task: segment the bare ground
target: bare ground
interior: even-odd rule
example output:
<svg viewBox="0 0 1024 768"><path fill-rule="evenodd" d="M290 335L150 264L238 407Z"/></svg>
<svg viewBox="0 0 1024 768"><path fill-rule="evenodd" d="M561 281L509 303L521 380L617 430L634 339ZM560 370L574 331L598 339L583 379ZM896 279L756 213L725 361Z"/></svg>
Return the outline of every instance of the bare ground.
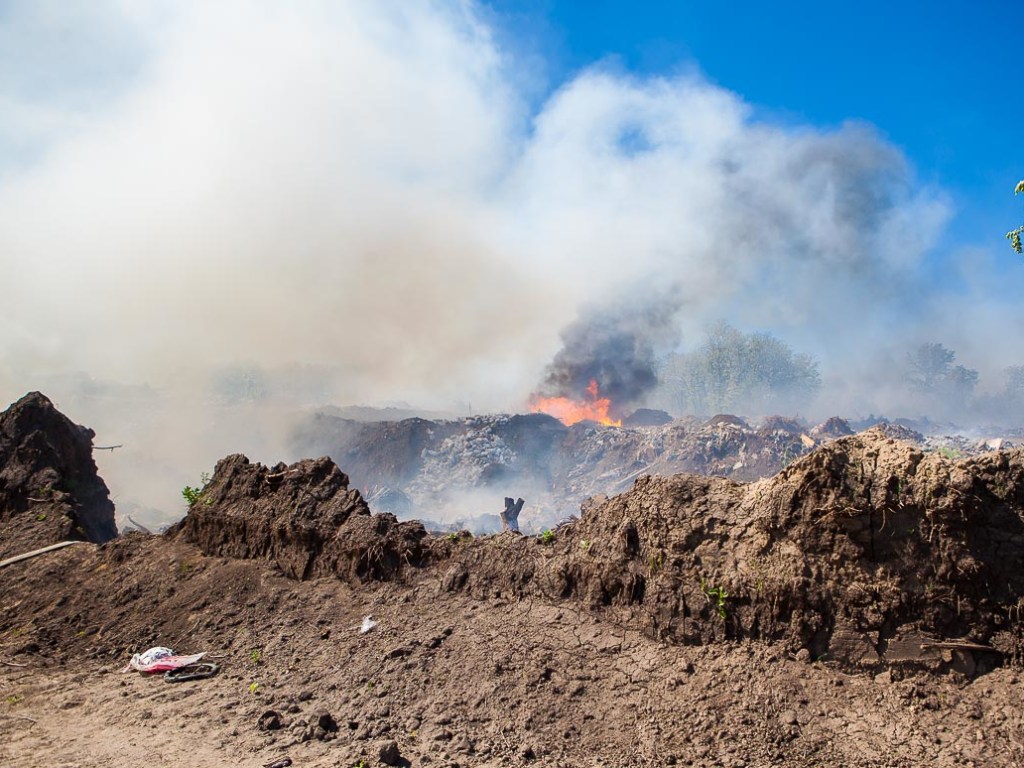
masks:
<svg viewBox="0 0 1024 768"><path fill-rule="evenodd" d="M655 765L794 766L1024 765L1024 713L1019 671L1003 667L971 680L955 672L847 673L832 662L798 661L778 646L748 641L689 646L661 643L579 607L532 599L479 598L443 591L434 571L406 584L372 584L355 588L329 577L298 584L262 562L238 562L204 556L189 544L140 539L117 544L132 552L118 564L109 549L81 545L6 569L2 592L4 615L23 621L0 635L0 659L22 666L0 665L0 762L28 766L106 766L112 763L171 766L260 766L286 755L299 767L379 765L379 746L392 738L411 765L465 766L532 765L585 766ZM184 652L207 650L223 668L213 679L175 684L121 670L131 650L161 643ZM339 727L324 740L308 737L308 722L325 710ZM270 709L282 715L280 730L260 730L260 717ZM357 630L364 614L380 622L366 635Z"/></svg>
<svg viewBox="0 0 1024 768"><path fill-rule="evenodd" d="M748 484L694 475L639 478L626 494L585 504L580 519L545 537L427 535L421 524L374 513L329 458L267 468L236 455L222 460L181 524L164 536L130 534L105 541L113 513L87 449L91 434L67 425L42 396L31 395L0 417L6 462L0 470L0 557L76 533L90 540L0 569L0 764L23 766L267 766L287 757L294 766L360 768L379 765L450 766L1024 766L1024 713L1020 675L1024 651L1024 448L955 461L923 452L878 430L841 438L794 462L774 477ZM176 684L122 670L132 654L157 644L185 653L205 652L222 667L213 678ZM366 634L358 628L368 614L379 623Z"/></svg>

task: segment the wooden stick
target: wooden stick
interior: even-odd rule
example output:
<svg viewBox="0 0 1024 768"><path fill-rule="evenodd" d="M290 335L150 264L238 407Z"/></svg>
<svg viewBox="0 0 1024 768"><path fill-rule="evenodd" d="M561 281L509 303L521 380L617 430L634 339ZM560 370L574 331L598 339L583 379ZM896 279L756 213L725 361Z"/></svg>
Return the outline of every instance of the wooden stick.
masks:
<svg viewBox="0 0 1024 768"><path fill-rule="evenodd" d="M28 664L5 661L0 660L0 664L7 666L14 667L28 667Z"/></svg>
<svg viewBox="0 0 1024 768"><path fill-rule="evenodd" d="M88 542L76 541L65 541L35 550L0 561L0 568L28 559L59 549L76 544L82 544Z"/></svg>

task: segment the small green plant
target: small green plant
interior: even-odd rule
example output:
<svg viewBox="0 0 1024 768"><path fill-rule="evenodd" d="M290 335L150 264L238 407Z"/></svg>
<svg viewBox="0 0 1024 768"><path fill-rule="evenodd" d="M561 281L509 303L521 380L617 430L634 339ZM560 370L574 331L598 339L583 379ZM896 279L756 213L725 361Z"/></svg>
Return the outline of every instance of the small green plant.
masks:
<svg viewBox="0 0 1024 768"><path fill-rule="evenodd" d="M729 596L728 592L722 587L712 587L703 577L701 580L701 589L708 601L714 608L719 617L723 620L727 618L726 600Z"/></svg>
<svg viewBox="0 0 1024 768"><path fill-rule="evenodd" d="M260 687L259 683L254 681L249 686L249 690L250 694L255 695L259 692Z"/></svg>
<svg viewBox="0 0 1024 768"><path fill-rule="evenodd" d="M35 519L40 522L45 521L47 517L45 513L40 513L38 514L37 514Z"/></svg>
<svg viewBox="0 0 1024 768"><path fill-rule="evenodd" d="M255 664L260 664L262 656L260 649L253 649L249 655L249 659Z"/></svg>
<svg viewBox="0 0 1024 768"><path fill-rule="evenodd" d="M204 499L203 490L210 480L210 474L205 472L201 474L201 485L196 487L186 485L182 490L182 496L190 507ZM208 505L212 504L212 500L206 498L204 502Z"/></svg>
<svg viewBox="0 0 1024 768"><path fill-rule="evenodd" d="M649 557L649 570L652 575L656 574L662 570L664 563L664 557L663 553L659 551L660 552L652 553Z"/></svg>
<svg viewBox="0 0 1024 768"><path fill-rule="evenodd" d="M592 543L589 539L584 539L579 542L580 549L584 551L588 551L591 547Z"/></svg>
<svg viewBox="0 0 1024 768"><path fill-rule="evenodd" d="M367 764L364 759L360 759L357 763L354 764L353 768L368 768Z"/></svg>
<svg viewBox="0 0 1024 768"><path fill-rule="evenodd" d="M449 541L456 542L460 539L458 532L451 532L446 537Z"/></svg>
<svg viewBox="0 0 1024 768"><path fill-rule="evenodd" d="M937 449L937 451L940 455L949 460L957 460L961 458L961 455L959 451L948 446L942 446Z"/></svg>
<svg viewBox="0 0 1024 768"><path fill-rule="evenodd" d="M550 529L544 529L539 536L541 543L546 545L554 542L555 536L554 532Z"/></svg>
<svg viewBox="0 0 1024 768"><path fill-rule="evenodd" d="M16 705L22 701L22 697L16 694L11 694L6 697L6 701L8 705L12 706Z"/></svg>

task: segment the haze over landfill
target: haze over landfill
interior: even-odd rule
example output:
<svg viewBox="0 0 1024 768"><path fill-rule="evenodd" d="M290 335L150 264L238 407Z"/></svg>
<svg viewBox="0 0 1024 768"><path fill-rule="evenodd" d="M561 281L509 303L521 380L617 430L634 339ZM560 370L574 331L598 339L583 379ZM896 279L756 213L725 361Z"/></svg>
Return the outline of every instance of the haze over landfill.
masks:
<svg viewBox="0 0 1024 768"><path fill-rule="evenodd" d="M924 343L941 343L978 376L978 394L1001 392L1004 368L1024 364L1015 332L1023 319L1017 290L1024 268L1000 238L1017 220L964 236L962 194L913 162L885 126L850 115L833 123L801 117L801 104L762 105L703 72L700 58L682 56L655 72L607 52L566 70L521 28L515 7L472 3L206 4L91 4L89 8L14 2L0 15L1 99L7 116L0 127L0 245L7 285L0 313L0 394L9 403L29 389L43 389L76 418L97 428L100 443L122 443L190 477L233 449L276 460L296 406L403 403L450 413L520 411L552 375L551 363L583 355L620 356L598 367L623 373L602 389L630 386L631 405L644 405L656 393L652 375L664 354L698 348L712 324L725 321L745 333L767 332L819 363L822 386L814 399L794 407L802 416L930 415L904 385L906 355ZM249 385L257 391L242 413L219 407ZM576 366L582 396L592 356ZM1015 175L998 181L1010 204Z"/></svg>

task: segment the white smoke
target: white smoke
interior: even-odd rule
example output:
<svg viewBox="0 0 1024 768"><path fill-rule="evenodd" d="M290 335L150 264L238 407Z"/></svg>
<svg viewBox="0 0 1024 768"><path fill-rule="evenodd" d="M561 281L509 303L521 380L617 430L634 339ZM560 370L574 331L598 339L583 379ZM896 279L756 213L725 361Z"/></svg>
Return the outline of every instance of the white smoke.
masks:
<svg viewBox="0 0 1024 768"><path fill-rule="evenodd" d="M323 375L324 397L340 403L409 400L432 408L470 400L477 409L519 409L560 345L559 334L585 303L662 300L668 289L684 339L721 316L744 328L773 330L838 374L845 404L864 394L846 374L895 337L950 334L978 351L993 325L1021 320L1016 306L990 302L975 314L975 291L936 296L930 260L952 208L941 191L920 186L900 152L869 126L853 124L831 129L760 122L741 97L692 74L640 79L598 64L559 86L531 112L515 62L473 2L297 2L125 3L111 1L73 8L63 3L10 2L0 20L0 245L5 289L0 311L0 392L8 402L43 383L113 442L128 433L151 460L189 476L231 449L275 461L280 429L271 403L240 419L217 411L210 383L235 366L285 373L314 365ZM147 385L157 401L131 422L112 397L83 397L78 372L97 381ZM273 413L270 427L252 427L253 414Z"/></svg>

